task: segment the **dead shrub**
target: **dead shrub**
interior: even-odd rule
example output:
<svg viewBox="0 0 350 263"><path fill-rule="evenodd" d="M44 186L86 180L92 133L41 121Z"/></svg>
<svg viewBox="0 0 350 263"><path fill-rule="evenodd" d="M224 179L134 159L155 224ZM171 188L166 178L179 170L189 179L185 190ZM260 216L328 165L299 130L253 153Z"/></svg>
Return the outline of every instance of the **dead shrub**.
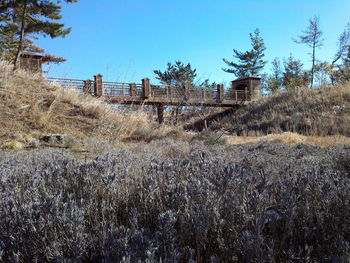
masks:
<svg viewBox="0 0 350 263"><path fill-rule="evenodd" d="M20 261L25 262L44 259L48 262L231 262L346 262L350 255L349 245L350 205L350 178L342 167L334 166L336 160L342 155L346 164L350 149L343 147L329 149L302 144L292 147L279 144L263 143L241 146L206 145L197 141L190 144L167 139L146 144L139 144L134 148L106 152L91 160L78 160L61 151L45 150L34 153L0 154L0 235L1 245L0 262Z"/></svg>

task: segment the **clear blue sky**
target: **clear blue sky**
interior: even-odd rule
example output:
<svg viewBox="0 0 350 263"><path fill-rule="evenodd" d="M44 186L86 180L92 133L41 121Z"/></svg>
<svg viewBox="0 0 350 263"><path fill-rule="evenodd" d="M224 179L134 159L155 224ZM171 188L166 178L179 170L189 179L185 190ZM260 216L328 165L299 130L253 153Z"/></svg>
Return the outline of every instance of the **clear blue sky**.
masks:
<svg viewBox="0 0 350 263"><path fill-rule="evenodd" d="M179 0L175 1L163 0L98 0L82 0L74 4L63 4L63 23L72 28L72 33L64 38L42 38L37 42L52 54L65 57L68 61L59 65L49 65L49 76L85 79L92 78L94 74L101 73L106 81L139 82L144 77L150 77L152 82L157 82L153 70L156 69L165 70L167 62L181 61L185 63L190 62L193 68L197 69L199 81L208 78L212 81L228 84L235 76L224 72L220 69L225 66L222 58L232 59L233 48L243 51L250 49L250 42L248 34L258 27L266 45L266 59L270 62L276 57L288 57L290 53L303 62L306 68L310 66L309 50L307 46L294 43L291 38L299 36L307 26L309 17L320 16L321 29L324 33L324 46L317 50L317 57L322 60L331 60L336 50L337 38L350 20L350 1L346 0L244 0ZM264 69L267 73L272 66L268 63Z"/></svg>

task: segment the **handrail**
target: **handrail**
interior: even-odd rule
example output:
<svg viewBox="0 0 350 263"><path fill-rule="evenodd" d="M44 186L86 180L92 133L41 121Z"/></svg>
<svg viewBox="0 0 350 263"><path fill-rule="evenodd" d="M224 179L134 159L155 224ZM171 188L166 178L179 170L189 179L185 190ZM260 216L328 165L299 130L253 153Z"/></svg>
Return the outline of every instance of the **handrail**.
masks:
<svg viewBox="0 0 350 263"><path fill-rule="evenodd" d="M178 101L183 99L192 103L211 102L218 104L222 103L226 104L230 101L247 101L251 99L251 93L247 90L235 90L229 89L223 90L221 85L221 91L219 89L204 87L186 86L186 87L166 85L154 85L148 83L149 87L145 87L146 84L121 82L103 81L101 79L98 81L92 80L72 79L64 78L46 77L47 81L51 84L59 85L65 88L74 88L83 92L96 96L118 97L123 98L129 97L141 101L145 99L151 99L155 100L159 99L162 103ZM145 95L146 88L148 88L149 95Z"/></svg>

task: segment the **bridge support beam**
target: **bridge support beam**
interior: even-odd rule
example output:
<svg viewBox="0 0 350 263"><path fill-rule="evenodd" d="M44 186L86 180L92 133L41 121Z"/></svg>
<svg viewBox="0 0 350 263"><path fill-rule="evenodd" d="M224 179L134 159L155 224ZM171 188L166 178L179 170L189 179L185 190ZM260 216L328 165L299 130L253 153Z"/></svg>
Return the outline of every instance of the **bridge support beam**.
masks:
<svg viewBox="0 0 350 263"><path fill-rule="evenodd" d="M102 97L104 92L103 87L103 82L102 75L100 74L98 74L94 76L95 83L94 84L94 90L95 96L100 97Z"/></svg>
<svg viewBox="0 0 350 263"><path fill-rule="evenodd" d="M164 115L163 117L164 110L164 106L162 104L158 104L160 105L157 105L157 109L158 119L159 124L162 124L164 121Z"/></svg>

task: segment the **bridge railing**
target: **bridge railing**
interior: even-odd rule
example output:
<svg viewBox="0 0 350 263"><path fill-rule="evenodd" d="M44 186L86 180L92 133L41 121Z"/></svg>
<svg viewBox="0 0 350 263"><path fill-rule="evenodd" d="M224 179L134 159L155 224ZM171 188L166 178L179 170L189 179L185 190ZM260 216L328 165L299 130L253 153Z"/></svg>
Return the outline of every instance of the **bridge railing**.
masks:
<svg viewBox="0 0 350 263"><path fill-rule="evenodd" d="M109 96L131 96L130 85L130 83L109 82L103 82L104 91L104 95Z"/></svg>
<svg viewBox="0 0 350 263"><path fill-rule="evenodd" d="M142 97L143 93L143 89L142 84L136 84L136 96L138 97Z"/></svg>
<svg viewBox="0 0 350 263"><path fill-rule="evenodd" d="M102 81L102 78L97 80L95 75L95 81L91 80L72 79L60 78L47 78L49 84L62 87L68 89L74 89L80 92L97 96L120 97L130 97L141 100L146 96L148 98L163 100L192 101L204 102L205 101L211 101L220 102L224 100L233 101L249 101L251 98L251 94L246 90L234 90L230 89L224 90L223 85L219 84L216 88L209 88L197 87L186 85L182 87L178 86L151 85L148 80L142 84L117 82ZM144 86L148 84L148 88Z"/></svg>
<svg viewBox="0 0 350 263"><path fill-rule="evenodd" d="M248 91L234 90L230 89L225 91L224 99L227 100L241 101L245 101L250 100L250 93Z"/></svg>
<svg viewBox="0 0 350 263"><path fill-rule="evenodd" d="M72 79L60 78L55 78L49 77L51 78L47 78L47 82L51 85L61 87L65 89L72 89L81 93L89 94L93 96L96 95L94 87L95 87L95 82L91 80Z"/></svg>
<svg viewBox="0 0 350 263"><path fill-rule="evenodd" d="M169 98L168 90L166 86L156 85L151 85L151 97L154 98L158 98L165 99Z"/></svg>
<svg viewBox="0 0 350 263"><path fill-rule="evenodd" d="M84 86L84 80L74 79L56 78L47 78L48 83L51 85L53 85L68 89L74 89L83 92Z"/></svg>

